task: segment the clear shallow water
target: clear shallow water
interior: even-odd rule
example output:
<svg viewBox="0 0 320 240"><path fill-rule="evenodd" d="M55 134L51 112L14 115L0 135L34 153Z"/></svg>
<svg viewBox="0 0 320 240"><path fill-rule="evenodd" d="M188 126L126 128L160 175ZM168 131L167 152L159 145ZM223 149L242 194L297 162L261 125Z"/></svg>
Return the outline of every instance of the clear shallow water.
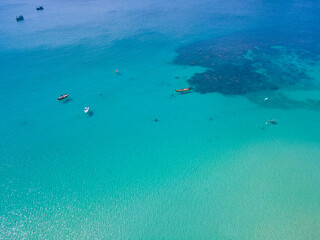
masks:
<svg viewBox="0 0 320 240"><path fill-rule="evenodd" d="M316 38L319 34L318 20L319 7L316 1L273 1L181 2L129 2L97 1L43 2L44 12L35 12L36 2L2 1L0 9L0 95L2 110L0 121L0 185L1 189L0 210L0 238L15 239L73 239L100 238L117 239L314 239L319 239L320 166L319 89L320 71ZM273 43L257 52L254 48L243 55L259 65L253 70L267 74L278 65L305 72L309 77L293 84L279 83L280 89L275 91L256 91L245 94L225 95L218 92L202 94L197 93L177 95L173 89L185 87L196 73L204 73L208 68L202 64L175 64L183 48L188 58L199 59L198 51L189 52L203 41L215 41L227 36L241 36L245 43L265 31L270 33L270 29L276 29L275 36L268 39L290 38L274 50ZM64 103L56 101L57 96L69 92L71 101ZM243 44L236 45L235 37L227 37L235 46L234 51L244 50ZM14 17L20 13L25 15L25 22L16 23ZM89 105L93 112L91 117L85 116L82 109ZM265 121L275 117L279 124L266 126ZM295 40L305 33L307 44ZM272 82L277 84L278 74L274 73L271 77ZM233 57L229 68L239 63ZM114 73L115 68L119 69L120 75Z"/></svg>

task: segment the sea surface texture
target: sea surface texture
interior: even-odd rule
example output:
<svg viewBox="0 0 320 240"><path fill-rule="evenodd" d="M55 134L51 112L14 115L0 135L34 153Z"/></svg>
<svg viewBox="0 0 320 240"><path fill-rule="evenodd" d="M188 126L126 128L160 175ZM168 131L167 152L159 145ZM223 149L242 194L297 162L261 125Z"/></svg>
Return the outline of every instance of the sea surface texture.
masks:
<svg viewBox="0 0 320 240"><path fill-rule="evenodd" d="M0 239L269 239L320 239L320 4L318 0L113 0L29 0L0 0ZM191 91L181 94L174 90L191 86ZM66 93L70 96L59 102L58 96ZM24 21L17 22L15 17L24 15ZM43 5L44 11L35 10L39 4ZM90 107L90 111L85 115L84 107Z"/></svg>

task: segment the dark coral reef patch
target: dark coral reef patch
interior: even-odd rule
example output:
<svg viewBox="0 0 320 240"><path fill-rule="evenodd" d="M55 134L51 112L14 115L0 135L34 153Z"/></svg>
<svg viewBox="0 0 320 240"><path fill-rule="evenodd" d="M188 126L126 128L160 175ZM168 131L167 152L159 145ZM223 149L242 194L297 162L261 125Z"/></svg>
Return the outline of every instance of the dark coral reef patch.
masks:
<svg viewBox="0 0 320 240"><path fill-rule="evenodd" d="M208 69L206 72L196 74L188 80L189 84L193 87L195 91L204 94L204 93L217 92L226 95L244 95L249 93L270 90L277 90L289 86L299 85L300 86L309 84L311 79L305 72L305 70L297 65L295 59L291 59L293 52L298 59L307 59L312 62L318 56L314 53L319 52L314 34L305 35L299 34L294 35L272 32L268 33L264 32L249 31L233 34L218 38L193 43L177 50L178 55L174 61L174 64L204 67ZM285 48L277 48L272 46L285 46Z"/></svg>
<svg viewBox="0 0 320 240"><path fill-rule="evenodd" d="M250 67L246 65L240 66L235 65L221 64L223 65L218 65L215 69L207 71L203 73L198 73L193 76L188 82L193 86L195 91L201 93L213 92L217 92L221 93L225 95L241 95L246 94L250 92L254 92L260 89L271 90L275 90L279 88L276 85L269 83L264 75L254 72Z"/></svg>

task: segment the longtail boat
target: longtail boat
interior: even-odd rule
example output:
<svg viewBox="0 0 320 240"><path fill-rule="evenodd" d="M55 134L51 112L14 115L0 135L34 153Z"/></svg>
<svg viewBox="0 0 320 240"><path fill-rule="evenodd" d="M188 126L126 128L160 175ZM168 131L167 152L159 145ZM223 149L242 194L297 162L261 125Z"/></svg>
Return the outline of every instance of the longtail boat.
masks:
<svg viewBox="0 0 320 240"><path fill-rule="evenodd" d="M186 92L191 90L191 87L187 87L189 88L179 89L175 89L176 92Z"/></svg>

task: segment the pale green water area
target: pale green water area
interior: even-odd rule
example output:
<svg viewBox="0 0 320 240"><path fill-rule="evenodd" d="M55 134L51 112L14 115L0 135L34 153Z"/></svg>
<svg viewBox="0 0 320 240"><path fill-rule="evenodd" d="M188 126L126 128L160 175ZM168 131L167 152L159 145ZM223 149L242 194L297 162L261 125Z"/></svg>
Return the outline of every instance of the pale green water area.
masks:
<svg viewBox="0 0 320 240"><path fill-rule="evenodd" d="M0 239L320 239L320 3L315 0L300 1L296 0L268 1L244 0L130 1L98 0L44 1L1 0L0 8ZM178 94L175 88L193 87L189 94ZM67 99L58 102L57 97L65 93L70 94ZM24 21L16 22L15 16L24 15ZM85 106L90 106L90 115L83 112ZM44 5L44 11L35 11L38 5ZM278 124L265 123L274 118Z"/></svg>

